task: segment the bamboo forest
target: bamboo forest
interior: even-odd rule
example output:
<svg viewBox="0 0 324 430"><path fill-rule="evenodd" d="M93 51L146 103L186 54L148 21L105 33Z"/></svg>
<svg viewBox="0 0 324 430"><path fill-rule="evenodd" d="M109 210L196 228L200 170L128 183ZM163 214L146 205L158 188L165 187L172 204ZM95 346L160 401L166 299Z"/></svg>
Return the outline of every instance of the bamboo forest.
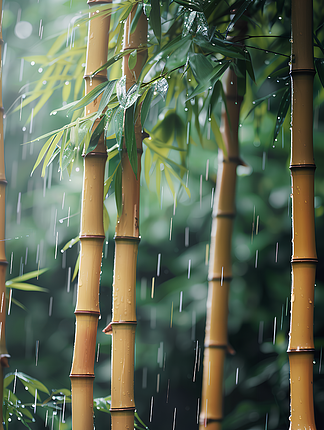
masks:
<svg viewBox="0 0 324 430"><path fill-rule="evenodd" d="M324 2L303 0L0 0L1 13L0 136L0 308L1 430L19 429L84 430L100 429L199 430L316 430L324 427L324 383L323 358L324 334L324 150Z"/></svg>

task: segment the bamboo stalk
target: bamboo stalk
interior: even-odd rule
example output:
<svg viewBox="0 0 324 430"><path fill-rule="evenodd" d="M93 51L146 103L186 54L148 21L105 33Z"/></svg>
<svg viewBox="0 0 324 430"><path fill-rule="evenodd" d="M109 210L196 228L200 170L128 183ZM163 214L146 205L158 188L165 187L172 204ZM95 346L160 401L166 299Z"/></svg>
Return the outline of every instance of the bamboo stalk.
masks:
<svg viewBox="0 0 324 430"><path fill-rule="evenodd" d="M243 97L238 96L237 85L237 77L231 68L227 73L225 93L228 113L224 109L222 115L224 127L222 132L227 154L219 150L216 191L214 201L209 264L207 310L204 350L203 375L202 397L200 417L200 429L220 430L223 417L223 373L225 357L228 346L227 332L228 300L230 282L232 278L231 249L233 222L235 215L235 201L236 167L240 164L238 140L239 112Z"/></svg>
<svg viewBox="0 0 324 430"><path fill-rule="evenodd" d="M93 393L94 365L98 319L100 314L99 307L99 286L103 243L105 236L103 225L103 193L105 165L107 156L103 133L96 148L84 157L84 169L81 216L80 242L81 246L77 301L75 313L76 317L76 327L73 360L70 377L72 389L72 429L77 430L93 430ZM108 37L110 21L110 17L100 17L90 20L89 28L86 67L84 79L86 94L103 81L108 80L105 69L91 78L92 73L107 61L108 45ZM86 107L86 115L97 111L100 101L100 96ZM110 1L102 0L98 1L88 0L89 7L99 4L110 3ZM94 125L98 126L99 118Z"/></svg>
<svg viewBox="0 0 324 430"><path fill-rule="evenodd" d="M3 119L4 109L2 103L2 72L0 75L0 298L1 302L0 311L0 384L0 430L3 430L2 419L3 389L3 371L4 367L9 367L8 361L9 355L6 346L5 332L6 310L6 288L5 283L6 271L8 263L6 259L5 250L5 194L7 182L5 175L4 148ZM2 26L0 22L0 58L2 58L2 48L3 44L2 33ZM0 13L2 13L2 0L0 0Z"/></svg>
<svg viewBox="0 0 324 430"><path fill-rule="evenodd" d="M137 152L137 178L133 172L124 143L122 151L122 213L117 222L115 238L115 252L113 290L113 317L110 325L112 332L112 369L111 392L111 413L113 430L130 429L134 428L134 413L135 409L134 394L134 358L136 319L136 269L138 246L140 240L139 231L140 178L142 147L142 135L140 114L135 124L135 132ZM124 49L136 48L147 43L147 19L142 12L134 33L130 34L130 26L136 10L135 6L125 24ZM137 52L137 63L131 71L128 66L128 56L124 56L123 67L123 73L126 77L126 90L135 83L145 62L146 56L146 51Z"/></svg>
<svg viewBox="0 0 324 430"><path fill-rule="evenodd" d="M313 329L314 299L314 288L317 259L315 240L314 211L314 177L315 167L313 155L313 80L315 73L313 62L313 33L312 29L313 9L312 0L293 0L291 25L292 37L292 58L290 71L292 91L292 138L290 167L292 184L292 260L291 314L288 353L290 365L290 429L315 429L313 398L313 364L314 352Z"/></svg>

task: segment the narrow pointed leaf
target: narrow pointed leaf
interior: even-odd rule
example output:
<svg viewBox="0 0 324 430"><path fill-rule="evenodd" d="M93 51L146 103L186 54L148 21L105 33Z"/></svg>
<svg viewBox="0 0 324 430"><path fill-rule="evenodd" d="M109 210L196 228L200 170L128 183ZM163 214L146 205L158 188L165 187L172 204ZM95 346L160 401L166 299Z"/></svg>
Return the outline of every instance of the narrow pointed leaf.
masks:
<svg viewBox="0 0 324 430"><path fill-rule="evenodd" d="M281 127L285 119L291 102L290 98L291 94L291 88L292 87L288 86L282 96L278 110L277 118L275 127L274 132L273 140L275 140L277 137Z"/></svg>
<svg viewBox="0 0 324 430"><path fill-rule="evenodd" d="M69 248L70 248L74 245L80 240L79 236L76 237L67 242L64 246L61 251L65 251Z"/></svg>
<svg viewBox="0 0 324 430"><path fill-rule="evenodd" d="M120 217L122 213L122 175L121 162L119 162L116 174L115 183L115 196L117 211L118 217Z"/></svg>
<svg viewBox="0 0 324 430"><path fill-rule="evenodd" d="M149 18L151 26L156 37L158 41L159 43L161 39L161 19L160 8L160 4L159 0L151 0L151 7L150 18Z"/></svg>
<svg viewBox="0 0 324 430"><path fill-rule="evenodd" d="M127 151L128 156L133 170L137 179L137 152L135 136L134 125L134 111L135 105L133 105L127 109L126 108L125 115L125 143Z"/></svg>
<svg viewBox="0 0 324 430"><path fill-rule="evenodd" d="M45 170L50 161L55 149L59 142L63 134L64 130L61 130L54 138L51 144L45 157L42 169L42 173L41 175L43 178L45 174Z"/></svg>
<svg viewBox="0 0 324 430"><path fill-rule="evenodd" d="M99 139L103 132L105 127L106 121L106 116L104 115L101 119L98 125L93 132L91 136L90 142L88 147L86 151L86 154L88 154L95 149L98 144Z"/></svg>
<svg viewBox="0 0 324 430"><path fill-rule="evenodd" d="M143 129L144 125L144 124L148 114L150 107L154 94L154 89L152 86L148 91L144 100L142 104L141 111L141 123Z"/></svg>
<svg viewBox="0 0 324 430"><path fill-rule="evenodd" d="M78 273L80 264L80 252L79 252L76 262L74 269L74 270L72 278L72 282L74 281Z"/></svg>

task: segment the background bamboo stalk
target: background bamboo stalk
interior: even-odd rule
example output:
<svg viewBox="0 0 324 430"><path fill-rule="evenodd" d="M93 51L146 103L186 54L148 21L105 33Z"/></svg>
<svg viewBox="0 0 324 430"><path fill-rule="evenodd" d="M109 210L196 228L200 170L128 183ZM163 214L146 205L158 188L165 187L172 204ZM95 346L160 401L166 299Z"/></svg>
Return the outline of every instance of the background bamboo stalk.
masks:
<svg viewBox="0 0 324 430"><path fill-rule="evenodd" d="M312 29L313 11L312 0L292 0L292 55L291 64L292 106L292 132L291 161L290 165L292 185L292 276L291 299L291 314L288 353L290 365L290 429L297 429L302 428L315 429L313 398L313 360L314 352L313 329L314 297L314 287L317 258L315 240L314 211L314 178L315 166L313 156L313 80L315 73L313 61L313 33Z"/></svg>
<svg viewBox="0 0 324 430"><path fill-rule="evenodd" d="M84 157L84 170L81 215L80 245L81 243L77 302L75 311L76 319L76 328L73 361L70 375L72 388L72 429L77 430L93 430L93 391L94 365L98 319L100 314L99 307L99 287L102 253L102 247L105 236L103 225L103 193L105 165L107 156L104 136L102 133L96 148ZM89 26L86 67L85 74L85 90L86 94L103 81L107 80L106 69L92 77L93 72L107 62L108 38L110 17L99 17L91 20ZM97 111L100 101L100 96L85 108L87 115ZM111 2L101 0L97 1L88 1L89 6ZM97 119L94 128L98 125L100 119Z"/></svg>
<svg viewBox="0 0 324 430"><path fill-rule="evenodd" d="M135 124L135 133L137 152L137 178L133 172L124 143L122 154L122 213L117 222L115 240L114 278L113 285L113 319L111 324L112 330L112 370L111 393L111 405L112 429L114 430L134 428L134 412L135 408L134 395L134 357L136 318L136 269L138 246L140 240L139 231L139 209L141 160L142 150L142 135L140 114ZM141 45L145 45L147 38L147 19L142 12L135 31L130 34L130 27L136 11L136 7L134 7L125 24L124 49L137 48ZM146 58L146 51L137 52L137 63L131 71L128 66L128 56L124 56L123 73L126 77L126 86L127 90L136 82Z"/></svg>
<svg viewBox="0 0 324 430"><path fill-rule="evenodd" d="M217 181L214 201L209 264L207 310L204 350L203 375L202 397L200 419L200 430L207 428L211 430L220 430L223 416L223 373L225 356L228 348L227 329L228 305L228 298L230 282L232 278L231 251L232 230L235 213L235 201L236 167L240 162L239 155L238 136L239 116L242 97L238 96L237 85L237 77L231 68L227 73L225 93L228 113L223 109L223 137L227 152L225 155L220 149L219 151Z"/></svg>
<svg viewBox="0 0 324 430"><path fill-rule="evenodd" d="M2 70L0 70L0 298L1 302L0 309L0 383L0 429L3 429L2 420L3 388L3 367L9 367L8 360L9 355L6 346L5 332L6 310L6 288L5 283L6 271L8 263L6 259L5 250L5 192L7 183L5 175L4 148L3 119L4 109L2 103ZM0 22L0 58L2 58L2 48L3 44L2 33L2 25ZM2 17L2 0L0 0L0 12ZM2 60L1 62L1 69L2 67Z"/></svg>

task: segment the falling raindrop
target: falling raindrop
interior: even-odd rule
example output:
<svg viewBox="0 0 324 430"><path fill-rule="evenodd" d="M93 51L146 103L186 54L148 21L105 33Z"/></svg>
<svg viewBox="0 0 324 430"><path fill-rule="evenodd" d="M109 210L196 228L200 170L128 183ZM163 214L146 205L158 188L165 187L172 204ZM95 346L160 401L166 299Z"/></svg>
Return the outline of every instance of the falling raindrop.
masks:
<svg viewBox="0 0 324 430"><path fill-rule="evenodd" d="M158 349L157 358L157 363L158 363L160 368L162 368L163 364L163 342L160 342L160 345Z"/></svg>
<svg viewBox="0 0 324 430"><path fill-rule="evenodd" d="M39 38L42 39L43 35L43 30L42 19L40 19L39 30Z"/></svg>
<svg viewBox="0 0 324 430"><path fill-rule="evenodd" d="M273 338L273 344L275 344L276 336L276 324L277 320L275 316L274 319L274 323Z"/></svg>
<svg viewBox="0 0 324 430"><path fill-rule="evenodd" d="M209 171L209 159L207 159L206 166L206 178L205 176L206 180L207 181L208 181Z"/></svg>
<svg viewBox="0 0 324 430"><path fill-rule="evenodd" d="M191 259L189 259L188 266L188 280L190 278L191 270Z"/></svg>
<svg viewBox="0 0 324 430"><path fill-rule="evenodd" d="M147 388L147 367L145 367L143 368L142 381L142 387L143 389Z"/></svg>
<svg viewBox="0 0 324 430"><path fill-rule="evenodd" d="M56 234L55 250L55 260L57 258L57 254L58 244L58 231Z"/></svg>
<svg viewBox="0 0 324 430"><path fill-rule="evenodd" d="M62 420L61 418L62 423L65 423L65 417L66 401L66 396L64 395L63 401L62 416Z"/></svg>
<svg viewBox="0 0 324 430"><path fill-rule="evenodd" d="M36 367L38 363L39 351L39 340L37 340L36 343L36 349L35 353L36 359Z"/></svg>
<svg viewBox="0 0 324 430"><path fill-rule="evenodd" d="M152 277L152 281L151 292L151 297L153 300L154 295L154 291L155 277Z"/></svg>
<svg viewBox="0 0 324 430"><path fill-rule="evenodd" d="M34 108L32 108L31 111L30 126L29 130L29 134L32 134L33 126L33 120L34 112Z"/></svg>
<svg viewBox="0 0 324 430"><path fill-rule="evenodd" d="M256 229L256 235L258 235L259 225L259 215L257 216Z"/></svg>
<svg viewBox="0 0 324 430"><path fill-rule="evenodd" d="M269 429L268 428L268 415L270 414L266 413L265 426L265 430Z"/></svg>
<svg viewBox="0 0 324 430"><path fill-rule="evenodd" d="M161 276L160 275L161 261L161 253L158 254L157 267L157 277Z"/></svg>
<svg viewBox="0 0 324 430"><path fill-rule="evenodd" d="M193 382L197 381L196 380L196 375L198 360L198 349L199 351L198 344L198 339L196 342L195 355L195 359L193 373Z"/></svg>
<svg viewBox="0 0 324 430"><path fill-rule="evenodd" d="M9 291L9 295L8 306L8 315L10 315L11 309L12 297L13 291L10 287Z"/></svg>
<svg viewBox="0 0 324 430"><path fill-rule="evenodd" d="M35 390L34 408L34 415L36 412L37 398L37 387Z"/></svg>
<svg viewBox="0 0 324 430"><path fill-rule="evenodd" d="M277 241L276 245L275 256L275 261L277 264L278 260L278 257L279 245Z"/></svg>
<svg viewBox="0 0 324 430"><path fill-rule="evenodd" d="M235 384L238 385L239 373L239 369L237 366L236 371Z"/></svg>
<svg viewBox="0 0 324 430"><path fill-rule="evenodd" d="M63 193L62 202L62 209L63 211L65 200L65 192Z"/></svg>
<svg viewBox="0 0 324 430"><path fill-rule="evenodd" d="M179 312L182 312L183 295L183 291L181 291L180 294L180 301L179 308Z"/></svg>
<svg viewBox="0 0 324 430"><path fill-rule="evenodd" d="M284 310L284 305L282 305L281 312L281 319L280 326L280 330L282 330L283 324Z"/></svg>
<svg viewBox="0 0 324 430"><path fill-rule="evenodd" d="M258 250L256 250L255 263L255 268L257 268L258 262L258 252L259 254Z"/></svg>
<svg viewBox="0 0 324 430"><path fill-rule="evenodd" d="M158 373L157 376L157 383L156 392L159 393L160 383L160 373Z"/></svg>
<svg viewBox="0 0 324 430"><path fill-rule="evenodd" d="M200 175L200 209L202 206L202 175Z"/></svg>
<svg viewBox="0 0 324 430"><path fill-rule="evenodd" d="M13 262L13 252L11 252L10 263L10 268L9 273L12 274Z"/></svg>
<svg viewBox="0 0 324 430"><path fill-rule="evenodd" d="M262 170L265 170L266 157L266 153L267 152L263 151L262 160Z"/></svg>
<svg viewBox="0 0 324 430"><path fill-rule="evenodd" d="M221 272L221 281L220 279L221 283L221 286L223 286L224 274L224 267L222 267Z"/></svg>
<svg viewBox="0 0 324 430"><path fill-rule="evenodd" d="M213 206L214 196L214 192L215 190L213 186L211 194L211 209Z"/></svg>
<svg viewBox="0 0 324 430"><path fill-rule="evenodd" d="M19 226L21 219L21 193L20 191L18 195L17 210L17 223Z"/></svg>
<svg viewBox="0 0 324 430"><path fill-rule="evenodd" d="M200 398L198 398L197 403L197 412L196 419L196 423L199 424L199 420L200 404Z"/></svg>
<svg viewBox="0 0 324 430"><path fill-rule="evenodd" d="M170 223L170 228L169 239L171 242L172 234L172 218L171 216Z"/></svg>
<svg viewBox="0 0 324 430"><path fill-rule="evenodd" d="M205 263L206 267L208 265L209 257L209 245L207 242L206 246L205 259Z"/></svg>
<svg viewBox="0 0 324 430"><path fill-rule="evenodd" d="M99 361L99 357L100 343L98 343L97 348L96 362L98 363Z"/></svg>
<svg viewBox="0 0 324 430"><path fill-rule="evenodd" d="M105 244L105 249L104 258L107 259L108 253L108 242L106 239Z"/></svg>
<svg viewBox="0 0 324 430"><path fill-rule="evenodd" d="M153 408L153 396L151 397L150 408L150 414L149 421L152 422Z"/></svg>
<svg viewBox="0 0 324 430"><path fill-rule="evenodd" d="M189 245L189 227L185 227L185 247L188 247Z"/></svg>
<svg viewBox="0 0 324 430"><path fill-rule="evenodd" d="M167 404L169 399L170 385L170 379L168 379L167 386L166 401Z"/></svg>
<svg viewBox="0 0 324 430"><path fill-rule="evenodd" d="M175 430L176 420L176 413L177 409L175 408L174 407L173 422L172 430Z"/></svg>
<svg viewBox="0 0 324 430"><path fill-rule="evenodd" d="M21 58L20 67L19 78L19 82L21 82L23 78L24 61L24 60L25 59Z"/></svg>
<svg viewBox="0 0 324 430"><path fill-rule="evenodd" d="M52 314L53 304L53 297L50 297L49 306L49 316L53 315Z"/></svg>
<svg viewBox="0 0 324 430"><path fill-rule="evenodd" d="M26 247L25 256L25 260L24 264L27 265L28 250L28 247Z"/></svg>
<svg viewBox="0 0 324 430"><path fill-rule="evenodd" d="M17 376L17 368L15 371L14 381L13 388L13 394L15 394L16 390Z"/></svg>
<svg viewBox="0 0 324 430"><path fill-rule="evenodd" d="M286 301L286 309L285 314L287 317L288 313L288 302L289 298L287 296Z"/></svg>

